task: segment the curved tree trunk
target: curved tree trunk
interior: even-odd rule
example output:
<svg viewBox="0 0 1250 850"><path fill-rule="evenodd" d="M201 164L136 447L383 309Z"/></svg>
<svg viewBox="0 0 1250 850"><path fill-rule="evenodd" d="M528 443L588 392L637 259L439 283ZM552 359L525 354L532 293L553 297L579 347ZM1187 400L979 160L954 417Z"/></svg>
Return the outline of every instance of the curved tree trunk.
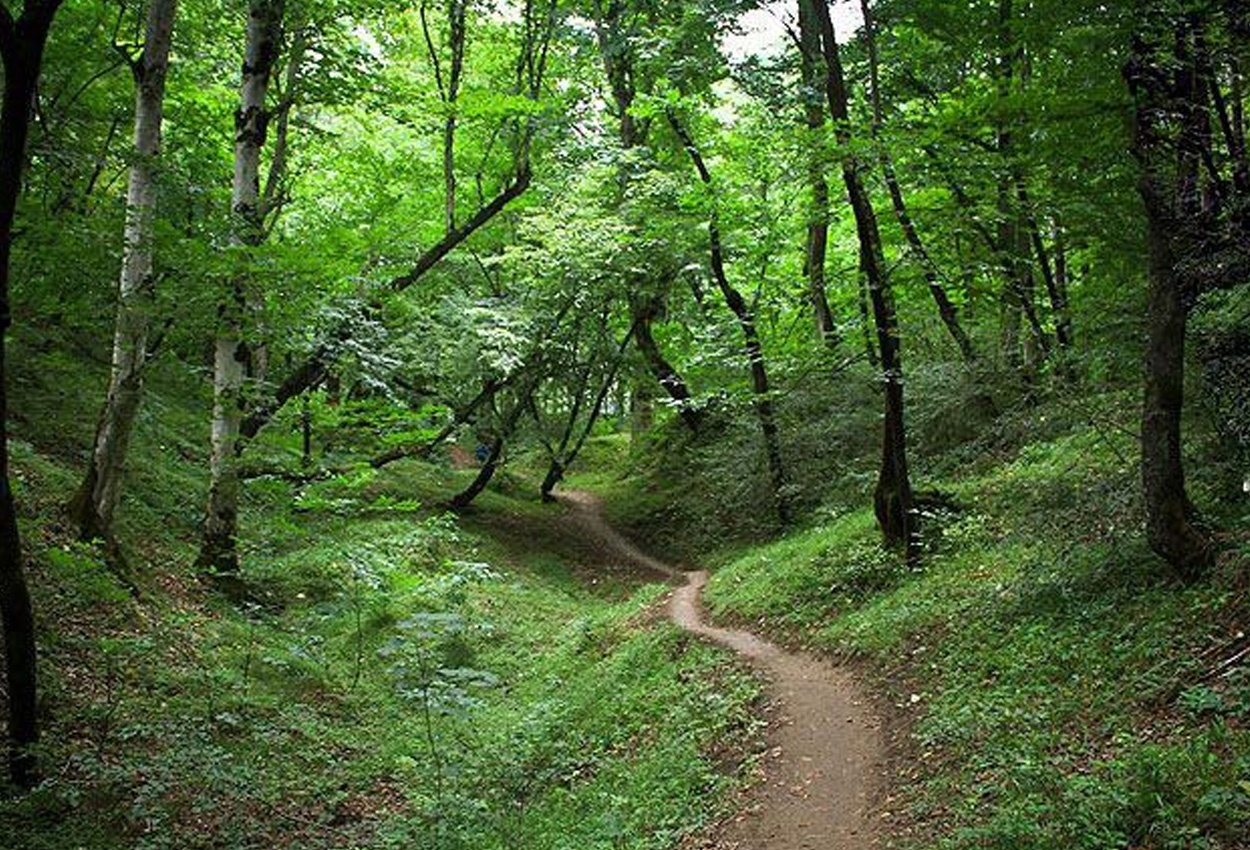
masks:
<svg viewBox="0 0 1250 850"><path fill-rule="evenodd" d="M157 167L160 148L166 75L177 0L155 0L149 8L143 54L132 66L136 87L134 126L134 159L129 175L123 255L109 389L99 421L88 469L71 509L82 537L111 539L114 513L120 499L125 462L136 415L142 400L144 372L148 356L148 341L155 298L153 259Z"/></svg>
<svg viewBox="0 0 1250 850"><path fill-rule="evenodd" d="M0 617L3 621L8 697L9 772L14 783L20 787L31 787L38 781L36 760L31 748L38 742L37 687L37 657L33 611L24 573L16 508L9 480L9 459L7 433L8 396L5 368L6 338L10 325L9 279L14 216L20 191L31 112L48 33L62 0L27 0L19 17L15 20L6 6L0 6L0 55L4 69L3 103L0 107Z"/></svg>
<svg viewBox="0 0 1250 850"><path fill-rule="evenodd" d="M724 262L724 251L719 228L719 216L716 200L713 196L708 226L710 262L713 277L728 307L737 319L743 338L744 349L748 358L754 396L753 403L763 439L778 519L783 526L790 524L793 518L788 493L788 478L784 464L768 375L761 342L753 312L741 294L729 281ZM684 146L702 182L711 190L713 186L712 176L696 144L673 110L667 112L668 121Z"/></svg>
<svg viewBox="0 0 1250 850"><path fill-rule="evenodd" d="M635 337L637 346L649 371L675 404L680 416L690 430L697 433L702 423L701 412L694 406L692 395L682 377L665 357L652 333L652 327L657 309L655 300L634 297L631 301L631 320L635 327Z"/></svg>

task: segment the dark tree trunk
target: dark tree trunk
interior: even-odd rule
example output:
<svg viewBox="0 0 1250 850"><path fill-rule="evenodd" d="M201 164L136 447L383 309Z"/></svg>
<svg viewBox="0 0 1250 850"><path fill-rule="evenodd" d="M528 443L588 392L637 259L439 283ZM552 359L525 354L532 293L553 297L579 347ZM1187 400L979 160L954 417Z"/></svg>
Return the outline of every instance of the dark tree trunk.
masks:
<svg viewBox="0 0 1250 850"><path fill-rule="evenodd" d="M1125 76L1135 101L1133 152L1142 168L1138 185L1145 211L1149 257L1148 273L1147 340L1142 430L1142 475L1148 539L1152 548L1187 582L1199 578L1215 561L1214 541L1201 527L1186 490L1182 446L1185 335L1189 311L1201 292L1235 283L1243 285L1248 276L1245 222L1221 209L1220 191L1204 185L1203 166L1212 171L1219 155L1210 124L1210 91L1202 73L1204 13L1180 16L1161 4L1148 3L1143 10L1143 32L1135 36ZM1209 178L1220 188L1236 193L1236 182L1214 173ZM1237 130L1228 131L1233 168L1237 169ZM1243 208L1250 198L1233 197L1232 209Z"/></svg>
<svg viewBox="0 0 1250 850"><path fill-rule="evenodd" d="M489 484L497 470L505 444L515 430L521 416L531 402L534 386L531 384L524 388L502 424L499 432L493 440L487 457L477 475L469 486L452 498L449 502L449 507L454 510L466 509L485 489Z"/></svg>
<svg viewBox="0 0 1250 850"><path fill-rule="evenodd" d="M563 480L565 472L575 461L590 435L601 414L603 406L615 384L619 368L635 333L635 327L631 327L625 338L620 344L611 366L600 387L578 438L570 447L571 438L576 422L576 415L570 416L569 422L561 441L560 447L553 455L549 469L540 488L541 497L544 502L554 501L552 493L557 485Z"/></svg>
<svg viewBox="0 0 1250 850"><path fill-rule="evenodd" d="M1054 259L1053 268L1053 285L1050 289L1051 308L1055 316L1056 328L1056 339L1063 350L1070 351L1074 341L1073 323L1069 299L1069 277L1067 257L1067 245L1063 227L1056 220L1052 227L1052 239Z"/></svg>
<svg viewBox="0 0 1250 850"><path fill-rule="evenodd" d="M648 370L675 404L680 416L691 431L697 433L702 423L701 413L694 405L692 395L681 376L665 357L652 333L652 326L659 306L654 299L636 297L631 300L631 318L634 324L636 343Z"/></svg>
<svg viewBox="0 0 1250 850"><path fill-rule="evenodd" d="M753 404L761 429L778 518L783 526L789 525L793 518L788 491L788 477L784 465L768 375L761 342L753 313L740 292L730 283L724 264L724 251L719 228L719 219L716 200L713 196L708 226L711 270L713 277L727 305L737 319L743 338L743 345L749 362L754 398ZM698 148L674 111L670 109L667 114L668 120L690 157L702 182L711 190L713 184L712 177Z"/></svg>
<svg viewBox="0 0 1250 850"><path fill-rule="evenodd" d="M880 355L884 387L884 423L882 439L882 460L874 498L876 516L887 546L905 548L910 559L919 555L913 500L906 455L906 438L902 363L899 331L893 293L885 265L877 218L859 171L859 164L850 148L849 101L838 45L827 5L819 0L799 0L812 6L819 22L826 67L825 94L843 153L843 178L856 223L862 265L867 282Z"/></svg>
<svg viewBox="0 0 1250 850"><path fill-rule="evenodd" d="M448 503L450 508L454 510L462 510L468 507L488 486L496 471L504 448L505 438L501 433L493 440L487 457L474 480L462 491L453 497Z"/></svg>
<svg viewBox="0 0 1250 850"><path fill-rule="evenodd" d="M14 783L20 787L32 787L38 779L33 748L39 737L37 709L37 656L32 605L25 577L15 503L10 485L7 428L8 407L5 339L11 324L9 281L14 217L20 192L32 106L48 34L61 0L28 0L16 21L5 6L0 6L0 54L4 69L3 103L0 107L0 615L3 621L8 697L9 772Z"/></svg>
<svg viewBox="0 0 1250 850"><path fill-rule="evenodd" d="M639 119L631 109L637 95L634 68L634 51L624 18L628 12L626 4L613 0L605 4L595 3L595 26L601 61L611 94L610 108L618 122L618 133L622 151L629 152L646 142L651 119ZM703 417L693 403L692 395L681 375L664 355L653 335L652 326L659 315L664 302L661 296L639 293L646 283L633 274L634 280L627 280L630 290L630 320L635 329L635 340L647 369L674 403L683 421L692 433L698 433ZM618 176L619 191L618 204L622 203L631 177L629 164L622 164Z"/></svg>
<svg viewBox="0 0 1250 850"><path fill-rule="evenodd" d="M821 61L819 28L808 5L799 4L799 38L802 97L805 119L808 130L807 158L808 180L810 193L804 266L808 287L808 296L812 305L817 329L828 348L835 349L841 341L828 301L826 290L826 268L828 241L830 193L826 174L828 161L825 112L821 100L822 77L818 69Z"/></svg>
<svg viewBox="0 0 1250 850"><path fill-rule="evenodd" d="M892 158L883 145L879 153L879 159L895 215L914 258L921 266L927 285L937 307L941 320L958 347L965 362L972 365L977 359L975 349L960 321L957 308L951 300L941 279L940 271L926 248L907 206ZM877 47L874 16L870 0L859 0L864 22L863 30L868 50L874 136L878 136L884 121L879 74L879 58Z"/></svg>
<svg viewBox="0 0 1250 850"><path fill-rule="evenodd" d="M1142 477L1147 515L1147 534L1151 547L1186 580L1195 580L1212 564L1215 553L1211 542L1196 524L1196 512L1186 492L1182 452L1182 425L1185 337L1188 313L1183 287L1175 272L1176 260L1168 243L1170 238L1163 221L1147 210L1149 262L1146 366L1142 429Z"/></svg>

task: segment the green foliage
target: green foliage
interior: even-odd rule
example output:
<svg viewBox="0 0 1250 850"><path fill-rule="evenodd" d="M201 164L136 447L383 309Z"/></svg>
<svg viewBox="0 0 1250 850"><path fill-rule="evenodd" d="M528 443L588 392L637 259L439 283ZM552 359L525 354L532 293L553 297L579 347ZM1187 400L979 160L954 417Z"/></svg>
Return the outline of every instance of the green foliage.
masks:
<svg viewBox="0 0 1250 850"><path fill-rule="evenodd" d="M168 425L193 420L202 400L175 372L155 374L150 404L161 416L138 430L135 449L150 487L130 494L126 528L142 540L144 595L135 600L105 566L98 551L47 531L74 476L65 464L91 437L86 427L17 446L14 470L20 480L40 624L45 699L51 709L40 754L51 776L34 794L0 801L0 825L26 848L243 848L256 846L506 848L525 835L533 847L666 848L714 817L739 778L723 755L742 752L760 733L755 711L761 684L724 656L650 617L663 589L629 584L603 592L573 576L571 564L530 541L494 540L483 529L506 528L510 517L529 516L539 529L547 516L543 505L490 493L475 526L422 508L455 487L455 473L414 462L296 485L275 477L248 480L244 579L251 602L240 608L223 605L186 577L195 510L184 529L158 527L203 456ZM99 379L68 359L29 353L21 381L26 416L66 415L91 395L77 388Z"/></svg>

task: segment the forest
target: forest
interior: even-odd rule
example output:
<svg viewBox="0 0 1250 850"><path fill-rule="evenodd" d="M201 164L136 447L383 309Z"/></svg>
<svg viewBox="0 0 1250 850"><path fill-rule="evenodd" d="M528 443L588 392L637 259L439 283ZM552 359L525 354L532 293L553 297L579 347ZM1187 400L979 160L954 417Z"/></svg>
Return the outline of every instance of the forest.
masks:
<svg viewBox="0 0 1250 850"><path fill-rule="evenodd" d="M1243 0L3 0L0 4L0 606L4 652L0 715L8 733L0 792L0 847L17 850L250 848L478 850L922 850L1248 850L1250 839L1250 3Z"/></svg>

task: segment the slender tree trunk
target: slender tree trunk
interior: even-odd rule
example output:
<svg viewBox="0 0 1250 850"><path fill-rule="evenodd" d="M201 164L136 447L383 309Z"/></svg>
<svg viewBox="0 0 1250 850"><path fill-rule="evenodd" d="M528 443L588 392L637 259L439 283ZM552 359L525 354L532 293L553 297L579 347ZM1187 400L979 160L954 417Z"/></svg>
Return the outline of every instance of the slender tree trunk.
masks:
<svg viewBox="0 0 1250 850"><path fill-rule="evenodd" d="M32 750L39 737L37 705L37 657L34 619L29 591L25 579L16 510L9 475L6 339L11 323L9 287L13 225L20 192L32 107L49 30L61 0L28 0L16 21L6 6L0 6L0 58L4 66L3 101L0 107L0 616L3 622L8 698L9 775L18 787L32 787L38 780L36 759Z"/></svg>
<svg viewBox="0 0 1250 850"><path fill-rule="evenodd" d="M245 387L251 353L246 338L251 299L245 274L233 280L220 307L214 359L214 392L210 490L198 565L232 584L239 567L237 545L240 482L237 465L241 424L246 406ZM232 209L234 217L234 242L243 252L260 244L265 230L260 201L260 155L266 140L267 111L266 98L279 45L284 0L250 0L239 110L236 116L236 127Z"/></svg>
<svg viewBox="0 0 1250 850"><path fill-rule="evenodd" d="M753 313L742 295L729 281L724 263L724 251L720 233L717 200L713 194L708 227L711 273L727 305L738 321L750 369L754 398L753 404L759 422L769 469L778 518L783 527L791 523L793 517L788 494L788 477L784 465L768 375L761 342ZM701 180L709 190L714 192L712 176L696 144L671 108L667 114L668 121L682 142Z"/></svg>
<svg viewBox="0 0 1250 850"><path fill-rule="evenodd" d="M490 447L488 455L477 475L467 488L455 495L447 505L453 510L462 510L466 508L486 489L497 470L502 454L505 443L505 437L501 434L495 437Z"/></svg>
<svg viewBox="0 0 1250 850"><path fill-rule="evenodd" d="M153 265L157 170L159 161L166 76L177 0L154 0L148 11L143 55L132 66L136 87L134 127L134 161L130 169L110 385L97 428L92 455L82 485L71 507L82 537L111 539L114 513L120 499L126 457L137 412L142 400L144 373L148 357L148 340L155 303Z"/></svg>
<svg viewBox="0 0 1250 850"><path fill-rule="evenodd" d="M812 304L817 330L828 348L835 349L841 341L827 298L826 267L827 263L830 193L826 174L827 160L826 118L821 99L822 78L817 67L821 61L819 28L808 5L801 3L799 10L799 38L800 44L801 94L808 131L807 162L810 192L804 265L808 286L808 296Z"/></svg>
<svg viewBox="0 0 1250 850"><path fill-rule="evenodd" d="M488 455L479 472L470 485L451 499L448 506L455 510L461 510L468 507L489 484L497 470L506 441L513 434L524 411L531 402L535 384L531 383L522 389L513 407L508 413L501 425L500 431L492 442Z"/></svg>
<svg viewBox="0 0 1250 850"><path fill-rule="evenodd" d="M867 281L883 376L885 413L882 440L882 460L874 498L875 513L887 546L905 548L910 558L919 555L912 493L907 463L903 376L899 330L892 287L888 278L876 215L859 172L859 164L850 148L849 101L838 45L827 5L819 0L799 0L811 4L819 22L826 67L825 92L834 125L838 127L837 140L843 151L843 178L856 223L862 265Z"/></svg>
<svg viewBox="0 0 1250 850"><path fill-rule="evenodd" d="M576 422L576 416L570 417L568 426L563 436L559 450L554 453L548 471L540 488L542 501L551 501L554 489L563 480L565 472L575 461L590 435L601 414L603 406L615 384L620 365L633 338L635 330L632 326L625 338L618 347L617 353L607 374L602 383L577 440L570 448L569 444Z"/></svg>
<svg viewBox="0 0 1250 850"><path fill-rule="evenodd" d="M1063 352L1070 352L1073 344L1073 324L1069 301L1068 286L1069 275L1067 261L1067 249L1064 230L1058 221L1052 221L1051 232L1051 239L1053 251L1053 266L1045 262L1044 247L1040 231L1035 228L1035 249L1039 254L1046 280L1051 309L1055 319L1056 341Z"/></svg>
<svg viewBox="0 0 1250 850"><path fill-rule="evenodd" d="M596 34L601 60L611 93L611 106L619 124L618 131L622 150L628 153L644 143L649 130L649 120L636 117L632 109L636 94L633 67L634 55L622 19L627 11L626 5L615 0L594 0ZM638 294L645 284L638 279L627 282L631 291L630 302L630 318L635 330L636 343L648 370L674 403L683 421L693 434L699 431L703 417L693 404L693 396L681 375L663 353L652 332L652 325L660 313L663 302L659 296ZM618 178L619 191L618 204L622 202L630 179L629 164L621 166Z"/></svg>
<svg viewBox="0 0 1250 850"><path fill-rule="evenodd" d="M927 250L907 207L891 156L879 138L884 119L880 87L879 67L874 16L870 0L859 0L864 23L863 30L868 49L874 137L878 137L880 163L895 214L914 258L920 265L944 326L959 348L965 363L972 364L978 359L975 350L960 321L957 308L951 300L941 280L940 271Z"/></svg>
<svg viewBox="0 0 1250 850"><path fill-rule="evenodd" d="M874 329L872 315L869 304L868 285L867 278L861 260L857 270L857 300L860 317L866 359L870 367L874 372L879 370L881 363L874 339Z"/></svg>
<svg viewBox="0 0 1250 850"><path fill-rule="evenodd" d="M702 423L702 414L694 407L692 395L682 377L665 357L652 333L652 326L659 306L654 299L644 296L631 298L631 319L636 328L635 335L638 348L649 371L675 404L679 414L690 431L697 433Z"/></svg>

